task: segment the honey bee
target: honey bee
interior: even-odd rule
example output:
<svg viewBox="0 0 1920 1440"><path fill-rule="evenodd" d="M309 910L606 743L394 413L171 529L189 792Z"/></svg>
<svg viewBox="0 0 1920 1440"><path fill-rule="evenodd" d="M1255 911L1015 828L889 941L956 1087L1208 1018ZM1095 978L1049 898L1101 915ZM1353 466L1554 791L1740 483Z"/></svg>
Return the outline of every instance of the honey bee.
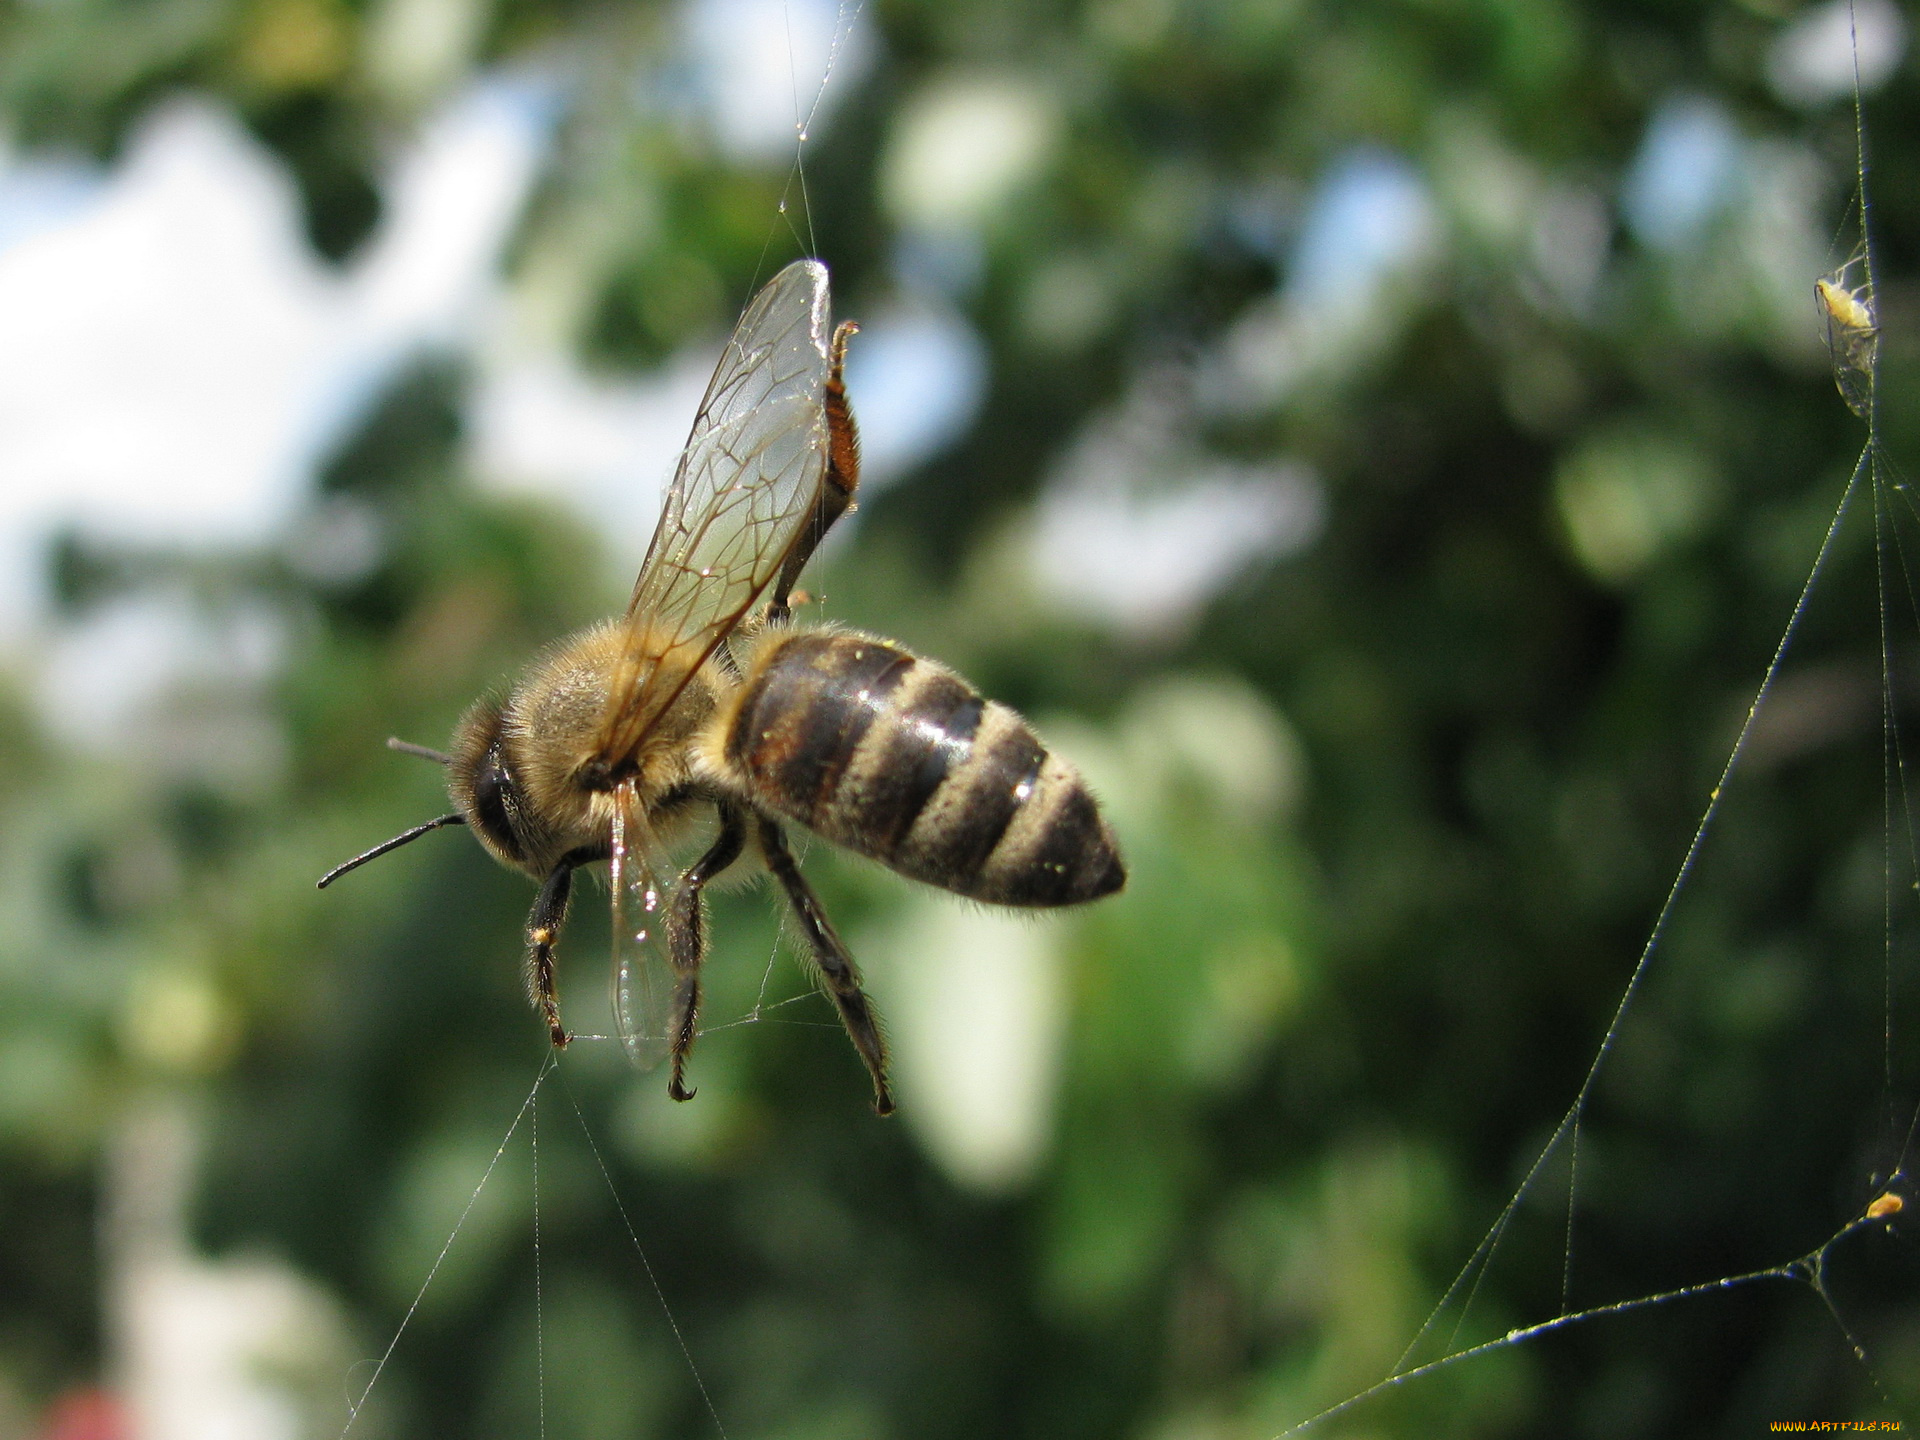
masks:
<svg viewBox="0 0 1920 1440"><path fill-rule="evenodd" d="M671 1056L670 1095L687 1101L686 1066L697 1034L708 939L703 888L742 859L756 859L784 893L816 971L871 1079L877 1113L893 1111L883 1036L853 960L795 861L784 828L790 822L907 876L969 898L1014 907L1061 907L1119 891L1126 874L1112 834L1079 773L1040 742L1024 720L941 665L877 636L834 626L793 623L794 585L809 556L856 498L859 440L841 375L852 322L831 328L826 266L804 259L785 268L750 303L729 340L694 422L625 615L572 635L522 676L503 701L482 698L460 720L449 753L388 742L446 764L453 810L336 867L319 885L437 828L464 823L495 858L540 884L526 927L526 982L555 1047L568 1044L555 992L556 947L579 868L608 862L613 916L616 1027L629 1055L644 1068ZM712 814L718 833L669 884L668 846Z"/></svg>

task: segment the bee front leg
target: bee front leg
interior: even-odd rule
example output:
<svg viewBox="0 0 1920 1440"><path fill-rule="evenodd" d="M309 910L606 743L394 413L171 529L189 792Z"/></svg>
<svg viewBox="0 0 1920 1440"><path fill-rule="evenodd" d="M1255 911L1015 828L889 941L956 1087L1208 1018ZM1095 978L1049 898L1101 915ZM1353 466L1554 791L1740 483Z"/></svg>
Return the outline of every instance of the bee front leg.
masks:
<svg viewBox="0 0 1920 1440"><path fill-rule="evenodd" d="M669 957L677 978L670 1028L672 1067L668 1093L676 1101L692 1100L695 1092L684 1087L684 1071L697 1030L701 994L700 971L706 957L708 939L703 894L705 884L737 860L746 846L746 826L737 808L723 803L718 806L722 830L711 847L683 875L674 893L666 921Z"/></svg>
<svg viewBox="0 0 1920 1440"><path fill-rule="evenodd" d="M861 987L857 968L792 856L779 825L762 815L759 819L758 837L767 865L783 887L813 953L814 960L850 1038L869 1071L874 1088L874 1109L881 1117L891 1114L895 1108L886 1074L885 1048L871 1004Z"/></svg>
<svg viewBox="0 0 1920 1440"><path fill-rule="evenodd" d="M559 1015L555 985L555 947L569 907L574 865L570 859L561 862L549 875L541 887L529 917L527 928L526 974L530 1000L548 1024L553 1045L557 1048L564 1048L570 1039L563 1026Z"/></svg>

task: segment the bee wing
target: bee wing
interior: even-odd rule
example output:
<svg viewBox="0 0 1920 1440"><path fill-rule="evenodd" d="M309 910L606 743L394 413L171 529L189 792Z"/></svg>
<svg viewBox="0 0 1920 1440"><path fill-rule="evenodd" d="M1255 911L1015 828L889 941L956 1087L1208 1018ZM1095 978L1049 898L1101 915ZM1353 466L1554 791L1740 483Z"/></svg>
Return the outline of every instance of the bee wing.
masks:
<svg viewBox="0 0 1920 1440"><path fill-rule="evenodd" d="M779 572L819 509L829 451L824 396L829 364L830 319L827 270L821 261L798 260L776 275L750 303L729 340L695 420L627 611L625 644L610 685L599 738L598 758L612 767L627 759L691 677Z"/></svg>
<svg viewBox="0 0 1920 1440"><path fill-rule="evenodd" d="M659 852L647 825L632 781L617 787L610 849L613 948L612 997L616 1030L630 1059L639 1069L652 1069L667 1053L675 978L668 951L666 924L668 889L660 878Z"/></svg>

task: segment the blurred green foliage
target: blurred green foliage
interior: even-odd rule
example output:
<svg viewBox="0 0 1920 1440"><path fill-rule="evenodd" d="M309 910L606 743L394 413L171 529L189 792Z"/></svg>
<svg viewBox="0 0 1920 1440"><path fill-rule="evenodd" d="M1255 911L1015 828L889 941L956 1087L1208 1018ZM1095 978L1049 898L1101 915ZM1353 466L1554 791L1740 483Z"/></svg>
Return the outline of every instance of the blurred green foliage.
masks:
<svg viewBox="0 0 1920 1440"><path fill-rule="evenodd" d="M815 578L833 618L902 637L1042 720L1108 793L1133 869L1128 893L1052 929L1065 974L1055 1113L1033 1175L996 1194L959 1184L908 1124L874 1120L858 1065L817 999L703 1039L695 1104L674 1111L600 1047L578 1046L540 1092L538 1306L529 1120L461 1219L544 1055L517 973L527 889L459 836L433 838L319 897L316 874L442 806L436 773L380 747L387 733L431 742L546 641L616 606L592 533L553 509L482 494L461 473L459 365L432 361L405 374L319 480L316 503L366 506L386 540L376 568L340 584L273 557L151 556L69 541L55 567L67 615L162 578L204 606L267 605L288 624L292 657L267 697L286 763L261 781L182 780L71 753L10 696L0 723L0 1401L23 1417L107 1364L95 1212L107 1139L137 1096L189 1094L206 1119L194 1230L209 1255L280 1255L338 1299L354 1354L380 1354L457 1222L461 1229L355 1433L604 1439L716 1433L679 1339L730 1436L1267 1437L1385 1376L1511 1194L1579 1088L1864 439L1807 337L1783 336L1729 230L1667 254L1609 222L1604 280L1582 306L1546 295L1527 220L1555 192L1612 202L1654 109L1676 93L1717 96L1746 135L1794 142L1849 176L1852 114L1785 110L1762 80L1779 9L1752 4L885 0L876 65L807 150L808 215L846 315L890 293L905 235L885 174L905 113L948 76L1006 72L1041 86L1057 127L1039 182L983 222L967 309L992 358L982 417L958 445L867 505L857 540ZM1581 1136L1569 1263L1565 1151L1512 1215L1462 1329L1452 1308L1412 1359L1576 1309L1784 1262L1832 1236L1900 1160L1918 1069L1904 810L1887 840L1880 745L1881 607L1906 626L1899 497L1857 498L1774 700L1782 717L1739 775L1599 1083ZM396 137L474 65L563 62L570 77L561 137L512 259L579 354L621 373L724 326L783 244L787 172L735 163L647 89L664 75L677 21L663 6L499 0L435 69L395 65L379 40L396 7L328 0L0 0L0 104L13 144L111 155L149 104L184 86L219 95L290 169L317 249L343 258L378 221L380 169ZM1203 427L1217 454L1308 461L1327 485L1325 535L1217 598L1189 635L1133 641L1009 597L1003 559L1048 468L1145 371L1207 354L1286 279L1284 257L1316 178L1357 144L1407 156L1435 196L1447 243L1348 369ZM1871 1415L1920 1393L1911 1249L1875 1230L1833 1251L1827 1297L1871 1359L1864 1367L1812 1288L1780 1282L1568 1329L1390 1392L1321 1434L1747 1436L1771 1419ZM1920 395L1899 350L1899 302L1920 228L1911 68L1868 104L1887 353L1878 418L1893 457L1920 454ZM712 1017L754 1014L777 922L757 889L718 901ZM807 865L848 935L889 935L908 887L815 846ZM591 1014L605 929L584 904L566 946L569 1004ZM1884 640L1895 712L1910 709L1911 629ZM882 1009L912 961L873 957ZM766 999L804 988L783 959Z"/></svg>

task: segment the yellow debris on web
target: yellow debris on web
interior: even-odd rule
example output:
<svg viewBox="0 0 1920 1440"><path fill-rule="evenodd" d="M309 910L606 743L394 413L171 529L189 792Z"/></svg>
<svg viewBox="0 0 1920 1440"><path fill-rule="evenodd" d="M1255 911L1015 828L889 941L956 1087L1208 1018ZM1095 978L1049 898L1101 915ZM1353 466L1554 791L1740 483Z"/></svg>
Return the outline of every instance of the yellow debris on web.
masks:
<svg viewBox="0 0 1920 1440"><path fill-rule="evenodd" d="M1816 281L1816 297L1825 326L1837 387L1850 408L1862 418L1868 418L1871 406L1878 337L1877 319L1870 282L1864 278L1857 287L1849 282L1856 265L1864 267L1864 256L1856 256L1832 275Z"/></svg>

